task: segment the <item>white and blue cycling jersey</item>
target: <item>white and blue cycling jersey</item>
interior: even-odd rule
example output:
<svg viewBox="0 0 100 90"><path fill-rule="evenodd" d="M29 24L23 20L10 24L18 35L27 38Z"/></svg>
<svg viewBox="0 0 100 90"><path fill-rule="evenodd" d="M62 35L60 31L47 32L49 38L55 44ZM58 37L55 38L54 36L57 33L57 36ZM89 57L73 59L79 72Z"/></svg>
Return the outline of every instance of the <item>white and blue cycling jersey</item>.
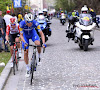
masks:
<svg viewBox="0 0 100 90"><path fill-rule="evenodd" d="M29 39L32 39L33 42L37 40L41 41L40 40L40 39L35 29L36 27L39 33L41 30L39 23L37 21L33 20L32 25L31 27L28 27L25 21L26 20L24 20L20 22L20 33L23 34L23 35L25 42L29 44ZM24 47L25 43L23 41L22 43L22 47L24 50ZM28 46L25 48L28 49Z"/></svg>

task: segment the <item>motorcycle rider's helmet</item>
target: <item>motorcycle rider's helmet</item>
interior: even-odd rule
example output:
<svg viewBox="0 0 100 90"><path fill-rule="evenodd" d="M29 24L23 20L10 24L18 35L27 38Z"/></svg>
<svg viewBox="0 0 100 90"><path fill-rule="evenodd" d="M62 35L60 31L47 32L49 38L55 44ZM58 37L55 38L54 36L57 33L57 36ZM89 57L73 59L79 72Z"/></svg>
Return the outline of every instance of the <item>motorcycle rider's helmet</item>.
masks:
<svg viewBox="0 0 100 90"><path fill-rule="evenodd" d="M44 15L39 15L38 19L39 17L39 20L44 20L45 19Z"/></svg>
<svg viewBox="0 0 100 90"><path fill-rule="evenodd" d="M85 6L81 8L81 13L88 13L88 9L86 5L83 5Z"/></svg>
<svg viewBox="0 0 100 90"><path fill-rule="evenodd" d="M39 15L43 15L43 11L39 11L38 14Z"/></svg>
<svg viewBox="0 0 100 90"><path fill-rule="evenodd" d="M49 11L45 8L44 7L43 12L47 12Z"/></svg>
<svg viewBox="0 0 100 90"><path fill-rule="evenodd" d="M24 18L26 22L34 21L33 20L33 15L30 13L27 14L26 13Z"/></svg>

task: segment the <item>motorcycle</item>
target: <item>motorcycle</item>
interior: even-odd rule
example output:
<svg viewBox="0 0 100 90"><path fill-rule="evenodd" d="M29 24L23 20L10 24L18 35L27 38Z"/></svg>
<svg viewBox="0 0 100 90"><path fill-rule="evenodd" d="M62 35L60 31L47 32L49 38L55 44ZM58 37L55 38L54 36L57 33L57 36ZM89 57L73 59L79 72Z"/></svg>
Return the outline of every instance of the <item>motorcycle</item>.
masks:
<svg viewBox="0 0 100 90"><path fill-rule="evenodd" d="M75 39L74 37L75 42L79 44L79 47L85 51L89 50L88 49L88 46L91 45L93 45L94 37L94 28L96 24L94 23L91 16L89 15L91 14L81 14L78 22L76 22L75 27L76 25L75 30Z"/></svg>
<svg viewBox="0 0 100 90"><path fill-rule="evenodd" d="M43 31L45 38L45 42L48 41L49 32L48 27L49 22L47 23L44 17L44 15L43 17L42 15L38 17L37 22L39 22L41 30ZM41 38L41 37L40 36L40 38Z"/></svg>
<svg viewBox="0 0 100 90"><path fill-rule="evenodd" d="M68 37L68 43L71 38L72 38L73 41L75 36L74 34L75 32L75 23L78 21L78 17L76 17L70 16L68 19L68 21L66 33L67 33L66 37Z"/></svg>
<svg viewBox="0 0 100 90"><path fill-rule="evenodd" d="M62 25L64 25L66 21L66 18L64 14L61 14L60 23L62 23Z"/></svg>

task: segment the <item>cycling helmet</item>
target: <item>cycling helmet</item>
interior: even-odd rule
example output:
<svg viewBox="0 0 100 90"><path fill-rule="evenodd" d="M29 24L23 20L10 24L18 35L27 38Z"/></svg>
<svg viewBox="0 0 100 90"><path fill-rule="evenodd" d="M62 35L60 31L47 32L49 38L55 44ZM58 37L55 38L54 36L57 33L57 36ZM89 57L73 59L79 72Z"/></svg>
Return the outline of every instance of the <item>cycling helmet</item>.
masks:
<svg viewBox="0 0 100 90"><path fill-rule="evenodd" d="M25 21L32 21L33 19L33 15L30 13L27 14L26 13L24 19L25 17Z"/></svg>
<svg viewBox="0 0 100 90"><path fill-rule="evenodd" d="M88 9L86 5L85 6L81 8L81 13L85 13L83 12L88 13Z"/></svg>
<svg viewBox="0 0 100 90"><path fill-rule="evenodd" d="M43 12L47 12L49 11L45 8L44 10L43 8Z"/></svg>
<svg viewBox="0 0 100 90"><path fill-rule="evenodd" d="M17 23L16 18L12 17L11 19L10 17L10 24L16 24Z"/></svg>

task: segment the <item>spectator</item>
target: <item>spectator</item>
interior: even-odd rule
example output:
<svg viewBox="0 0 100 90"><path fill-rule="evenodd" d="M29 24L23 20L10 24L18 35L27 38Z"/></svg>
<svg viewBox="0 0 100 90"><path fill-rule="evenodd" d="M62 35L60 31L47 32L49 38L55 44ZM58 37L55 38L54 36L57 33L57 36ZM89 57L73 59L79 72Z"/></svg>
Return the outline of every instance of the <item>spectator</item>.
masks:
<svg viewBox="0 0 100 90"><path fill-rule="evenodd" d="M6 23L6 26L10 24L10 18L12 18L12 16L10 14L10 10L7 10L6 15L4 15L4 19Z"/></svg>
<svg viewBox="0 0 100 90"><path fill-rule="evenodd" d="M13 12L12 17L14 17L15 18L18 23L18 21L17 17Z"/></svg>
<svg viewBox="0 0 100 90"><path fill-rule="evenodd" d="M0 53L3 49L2 42L2 35L4 35L3 26L3 20L2 15L2 11L0 9Z"/></svg>

